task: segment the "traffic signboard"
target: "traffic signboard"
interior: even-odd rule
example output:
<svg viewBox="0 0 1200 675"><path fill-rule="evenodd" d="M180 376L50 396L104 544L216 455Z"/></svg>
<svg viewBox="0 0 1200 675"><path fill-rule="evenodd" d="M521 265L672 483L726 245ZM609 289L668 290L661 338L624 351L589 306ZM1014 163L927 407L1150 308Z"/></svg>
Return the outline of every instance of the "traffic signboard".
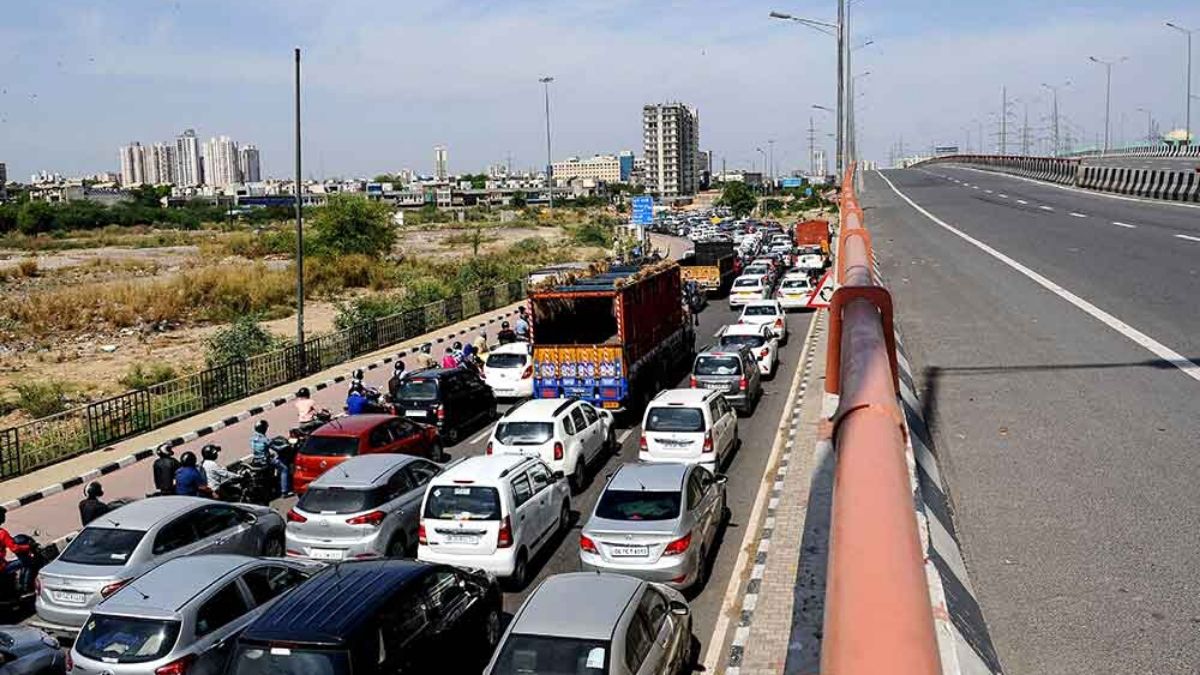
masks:
<svg viewBox="0 0 1200 675"><path fill-rule="evenodd" d="M632 211L632 224L637 225L652 225L654 220L653 211L653 196L636 196L631 199Z"/></svg>
<svg viewBox="0 0 1200 675"><path fill-rule="evenodd" d="M829 308L834 291L834 282L831 269L822 276L810 298L807 307L816 309Z"/></svg>

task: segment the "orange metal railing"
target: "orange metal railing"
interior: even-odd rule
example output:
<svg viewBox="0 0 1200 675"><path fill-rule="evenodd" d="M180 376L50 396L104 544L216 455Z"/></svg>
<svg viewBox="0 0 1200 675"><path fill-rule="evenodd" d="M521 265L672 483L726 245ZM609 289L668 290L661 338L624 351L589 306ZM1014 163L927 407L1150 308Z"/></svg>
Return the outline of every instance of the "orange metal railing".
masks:
<svg viewBox="0 0 1200 675"><path fill-rule="evenodd" d="M840 285L831 302L826 391L839 395L839 406L832 422L836 458L821 667L825 675L932 675L941 671L932 612L905 453L905 427L897 398L898 384L891 297L875 275L872 242L853 186L854 166L846 174L840 201L841 226L838 241L837 281Z"/></svg>

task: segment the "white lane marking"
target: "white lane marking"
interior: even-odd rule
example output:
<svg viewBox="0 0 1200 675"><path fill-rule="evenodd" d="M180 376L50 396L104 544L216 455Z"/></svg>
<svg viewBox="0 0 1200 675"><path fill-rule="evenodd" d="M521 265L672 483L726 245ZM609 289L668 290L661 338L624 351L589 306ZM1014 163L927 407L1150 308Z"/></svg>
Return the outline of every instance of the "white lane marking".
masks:
<svg viewBox="0 0 1200 675"><path fill-rule="evenodd" d="M989 189L985 189L985 193L990 194L994 193L993 192L993 191Z"/></svg>
<svg viewBox="0 0 1200 675"><path fill-rule="evenodd" d="M1165 361L1169 362L1189 377L1200 383L1200 365L1154 339L1014 259L939 219L900 191L882 172L877 172L895 193L911 206L931 221L997 259L1041 286L1080 309L1118 333Z"/></svg>
<svg viewBox="0 0 1200 675"><path fill-rule="evenodd" d="M631 434L633 430L632 428L627 429L618 436L618 442L623 444L626 440Z"/></svg>
<svg viewBox="0 0 1200 675"><path fill-rule="evenodd" d="M1076 212L1070 212L1070 216L1078 218L1087 218L1087 215L1082 213Z"/></svg>
<svg viewBox="0 0 1200 675"><path fill-rule="evenodd" d="M978 190L981 188L977 185L973 185L972 188L976 190Z"/></svg>
<svg viewBox="0 0 1200 675"><path fill-rule="evenodd" d="M1129 229L1134 229L1138 226L1118 221L1112 221L1113 225Z"/></svg>
<svg viewBox="0 0 1200 675"><path fill-rule="evenodd" d="M1045 205L1039 205L1039 209L1052 212L1054 211L1053 207L1052 207Z"/></svg>
<svg viewBox="0 0 1200 675"><path fill-rule="evenodd" d="M1181 239L1197 242L1200 242L1200 237L1190 236L1191 235L1176 234L1175 237Z"/></svg>
<svg viewBox="0 0 1200 675"><path fill-rule="evenodd" d="M1029 203L1025 200L1018 199L1017 201L1019 204L1026 205Z"/></svg>
<svg viewBox="0 0 1200 675"><path fill-rule="evenodd" d="M998 193L998 197L1005 199L1009 198L1007 197L1009 196L1003 193Z"/></svg>

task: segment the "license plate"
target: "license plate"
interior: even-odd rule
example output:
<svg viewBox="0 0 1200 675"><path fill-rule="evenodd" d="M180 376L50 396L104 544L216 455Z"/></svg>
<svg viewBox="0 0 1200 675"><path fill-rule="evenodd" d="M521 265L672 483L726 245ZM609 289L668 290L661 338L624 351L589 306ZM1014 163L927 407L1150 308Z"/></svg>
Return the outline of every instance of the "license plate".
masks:
<svg viewBox="0 0 1200 675"><path fill-rule="evenodd" d="M611 555L615 557L647 557L649 554L649 548L646 546L614 546L611 550Z"/></svg>
<svg viewBox="0 0 1200 675"><path fill-rule="evenodd" d="M445 535L445 541L449 544L465 544L474 545L479 543L479 537L475 535L463 535L451 534L449 535Z"/></svg>
<svg viewBox="0 0 1200 675"><path fill-rule="evenodd" d="M704 388L711 389L716 389L723 390L728 388L728 385L726 383L718 382L704 382Z"/></svg>
<svg viewBox="0 0 1200 675"><path fill-rule="evenodd" d="M319 560L342 560L345 554L344 550L338 549L312 549L312 558Z"/></svg>
<svg viewBox="0 0 1200 675"><path fill-rule="evenodd" d="M428 413L422 410L406 410L405 413L406 417L426 417Z"/></svg>
<svg viewBox="0 0 1200 675"><path fill-rule="evenodd" d="M53 591L53 597L59 602L73 604L78 604L83 605L86 601L86 594L81 592L63 591Z"/></svg>

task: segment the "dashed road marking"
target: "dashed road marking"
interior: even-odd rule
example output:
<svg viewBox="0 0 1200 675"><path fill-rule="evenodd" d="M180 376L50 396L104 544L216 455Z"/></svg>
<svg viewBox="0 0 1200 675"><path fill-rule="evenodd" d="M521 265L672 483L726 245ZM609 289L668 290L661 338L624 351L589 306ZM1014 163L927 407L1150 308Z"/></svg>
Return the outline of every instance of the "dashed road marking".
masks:
<svg viewBox="0 0 1200 675"><path fill-rule="evenodd" d="M1025 200L1018 199L1017 201L1019 204L1026 205L1029 203Z"/></svg>
<svg viewBox="0 0 1200 675"><path fill-rule="evenodd" d="M1076 212L1072 212L1068 215L1071 215L1072 217L1081 218L1087 218L1087 215L1082 213Z"/></svg>
<svg viewBox="0 0 1200 675"><path fill-rule="evenodd" d="M478 443L490 434L493 426L489 425L478 434L470 439L468 442L469 445L474 445Z"/></svg>
<svg viewBox="0 0 1200 675"><path fill-rule="evenodd" d="M1003 193L998 193L998 197L1005 199L1009 198L1007 197L1009 196Z"/></svg>
<svg viewBox="0 0 1200 675"><path fill-rule="evenodd" d="M1112 221L1113 225L1129 229L1134 229L1138 226L1118 221Z"/></svg>
<svg viewBox="0 0 1200 675"><path fill-rule="evenodd" d="M989 189L985 189L985 193L989 194L993 194L993 191Z"/></svg>
<svg viewBox="0 0 1200 675"><path fill-rule="evenodd" d="M623 444L633 432L632 428L627 429L618 436L618 442Z"/></svg>
<svg viewBox="0 0 1200 675"><path fill-rule="evenodd" d="M1052 212L1054 211L1053 207L1052 207L1045 205L1039 205L1038 208L1042 210Z"/></svg>
<svg viewBox="0 0 1200 675"><path fill-rule="evenodd" d="M1190 236L1191 235L1176 234L1175 237L1177 238L1195 242L1200 242L1200 237Z"/></svg>

